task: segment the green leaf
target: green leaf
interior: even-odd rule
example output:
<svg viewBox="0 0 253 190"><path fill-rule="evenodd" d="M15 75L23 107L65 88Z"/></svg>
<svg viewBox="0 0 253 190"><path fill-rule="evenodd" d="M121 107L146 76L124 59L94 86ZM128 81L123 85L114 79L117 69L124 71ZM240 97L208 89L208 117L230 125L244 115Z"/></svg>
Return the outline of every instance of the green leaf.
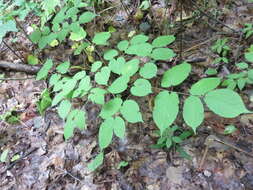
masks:
<svg viewBox="0 0 253 190"><path fill-rule="evenodd" d="M111 60L116 56L118 55L118 51L114 49L111 49L105 52L103 57L104 57L105 60Z"/></svg>
<svg viewBox="0 0 253 190"><path fill-rule="evenodd" d="M253 63L253 52L247 52L249 53L245 53L245 59L248 61Z"/></svg>
<svg viewBox="0 0 253 190"><path fill-rule="evenodd" d="M116 113L117 112L118 112L121 107L122 102L121 98L115 98L111 100L105 104L104 104L100 113L100 117L103 117L101 118L106 119L110 117Z"/></svg>
<svg viewBox="0 0 253 190"><path fill-rule="evenodd" d="M43 91L40 98L42 100L38 101L37 105L39 113L42 115L43 115L46 109L52 104L52 100L50 96L49 90L47 88L44 90Z"/></svg>
<svg viewBox="0 0 253 190"><path fill-rule="evenodd" d="M137 44L141 44L146 42L147 40L148 42L149 37L145 35L141 34L134 36L130 41L130 42L132 45Z"/></svg>
<svg viewBox="0 0 253 190"><path fill-rule="evenodd" d="M201 101L198 97L194 96L190 96L185 100L183 110L183 116L184 120L188 126L190 126L193 130L195 134L196 132L196 130L199 125L203 122L204 118L204 109L203 105Z"/></svg>
<svg viewBox="0 0 253 190"><path fill-rule="evenodd" d="M27 59L28 63L28 64L33 65L37 65L39 62L39 60L36 56L32 55L28 55Z"/></svg>
<svg viewBox="0 0 253 190"><path fill-rule="evenodd" d="M247 69L248 68L248 64L244 62L240 62L240 63L235 64L237 68L242 69Z"/></svg>
<svg viewBox="0 0 253 190"><path fill-rule="evenodd" d="M67 119L67 121L64 126L64 138L67 140L73 136L74 130L74 123L72 119L71 117L71 119Z"/></svg>
<svg viewBox="0 0 253 190"><path fill-rule="evenodd" d="M110 38L111 34L110 32L99 32L101 33L96 33L92 41L94 43L97 45L107 45L107 40Z"/></svg>
<svg viewBox="0 0 253 190"><path fill-rule="evenodd" d="M88 168L90 172L91 170L91 172L95 170L101 165L103 164L104 155L102 151L101 153L98 154L92 162L88 164Z"/></svg>
<svg viewBox="0 0 253 190"><path fill-rule="evenodd" d="M81 15L80 15L79 19L79 23L82 24L87 23L93 20L96 16L97 15L92 12L88 11L86 12Z"/></svg>
<svg viewBox="0 0 253 190"><path fill-rule="evenodd" d="M177 93L174 92L170 93L167 91L162 91L157 95L155 99L153 113L153 117L154 121L160 130L160 134L163 134L164 130L168 128L175 120L177 116L179 109L179 99Z"/></svg>
<svg viewBox="0 0 253 190"><path fill-rule="evenodd" d="M85 129L86 129L86 112L82 110L77 110L77 111L74 118L74 122L77 127L82 130Z"/></svg>
<svg viewBox="0 0 253 190"><path fill-rule="evenodd" d="M110 71L111 72L109 68L110 67L105 66L101 68L101 71L96 73L95 76L95 80L98 84L103 85L107 85L110 75Z"/></svg>
<svg viewBox="0 0 253 190"><path fill-rule="evenodd" d="M249 113L249 112L246 108L240 96L235 92L231 90L227 89L220 89L209 92L205 97L204 100L210 110L214 112L216 114L226 118L233 118L243 113Z"/></svg>
<svg viewBox="0 0 253 190"><path fill-rule="evenodd" d="M143 122L141 112L140 114L140 110L138 104L133 100L125 100L123 104L121 109L120 110L120 111L122 115L128 122L133 123L139 122Z"/></svg>
<svg viewBox="0 0 253 190"><path fill-rule="evenodd" d="M128 86L128 83L130 79L128 76L122 76L118 78L109 86L111 87L107 88L109 89L107 90L113 94L117 94L122 92L126 90Z"/></svg>
<svg viewBox="0 0 253 190"><path fill-rule="evenodd" d="M220 82L221 82L220 78L206 78L199 80L199 81L192 85L191 90L190 88L190 93L193 95L203 95L219 86Z"/></svg>
<svg viewBox="0 0 253 190"><path fill-rule="evenodd" d="M205 74L210 75L216 75L217 74L217 70L212 68L208 68L205 72Z"/></svg>
<svg viewBox="0 0 253 190"><path fill-rule="evenodd" d="M63 85L62 90L63 88L62 93L64 93L66 95L69 93L76 87L77 81L77 80L73 78L69 80Z"/></svg>
<svg viewBox="0 0 253 190"><path fill-rule="evenodd" d="M40 30L38 29L35 30L35 31L31 33L29 37L33 43L38 43L41 38L42 35Z"/></svg>
<svg viewBox="0 0 253 190"><path fill-rule="evenodd" d="M238 78L237 85L240 90L241 90L245 87L247 80L247 78L240 78L239 80Z"/></svg>
<svg viewBox="0 0 253 190"><path fill-rule="evenodd" d="M236 130L237 132L237 128L233 125L230 125L226 126L226 127L224 131L225 136L226 135L234 133Z"/></svg>
<svg viewBox="0 0 253 190"><path fill-rule="evenodd" d="M185 62L183 63L173 67L165 72L162 79L161 86L164 87L169 87L178 85L184 81L188 76L191 70L191 65Z"/></svg>
<svg viewBox="0 0 253 190"><path fill-rule="evenodd" d="M10 20L5 23L2 22L2 20L0 20L0 29L1 27L0 34L0 43L2 42L2 38L9 32L16 32L18 31L16 27L16 24L14 20ZM2 14L1 15L2 17Z"/></svg>
<svg viewBox="0 0 253 190"><path fill-rule="evenodd" d="M118 74L118 75L122 74L122 71L126 62L125 61L124 57L118 57L116 61L115 59L110 60L109 65L108 65L112 72Z"/></svg>
<svg viewBox="0 0 253 190"><path fill-rule="evenodd" d="M126 167L128 164L129 163L125 161L121 161L118 165L117 168L118 170L123 167Z"/></svg>
<svg viewBox="0 0 253 190"><path fill-rule="evenodd" d="M40 80L45 78L48 74L49 70L53 67L53 63L51 59L47 59L47 60L44 64L40 70L37 74L36 80Z"/></svg>
<svg viewBox="0 0 253 190"><path fill-rule="evenodd" d="M52 101L52 106L54 106L58 104L66 95L66 92L65 94L62 90L60 93L56 94Z"/></svg>
<svg viewBox="0 0 253 190"><path fill-rule="evenodd" d="M111 117L108 118L100 125L98 138L99 142L99 146L102 150L107 147L111 143L113 135L113 129L114 119Z"/></svg>
<svg viewBox="0 0 253 190"><path fill-rule="evenodd" d="M76 32L71 32L70 37L69 38L74 41L78 41L83 40L86 36L87 35L86 31L82 28L80 26L80 29Z"/></svg>
<svg viewBox="0 0 253 190"><path fill-rule="evenodd" d="M170 44L175 41L176 38L172 35L169 35L165 36L160 36L153 40L152 45L154 47L164 47Z"/></svg>
<svg viewBox="0 0 253 190"><path fill-rule="evenodd" d="M103 106L104 102L104 96L107 92L106 90L99 88L93 88L93 90L92 88L88 97L88 99L94 103L98 104L102 104Z"/></svg>
<svg viewBox="0 0 253 190"><path fill-rule="evenodd" d="M86 72L84 71L80 71L76 73L73 77L73 79L77 80L84 79L82 78L86 77Z"/></svg>
<svg viewBox="0 0 253 190"><path fill-rule="evenodd" d="M9 151L9 149L5 149L1 154L0 158L0 162L6 162Z"/></svg>
<svg viewBox="0 0 253 190"><path fill-rule="evenodd" d="M97 61L93 63L91 68L91 72L95 72L102 66L102 62L101 61Z"/></svg>
<svg viewBox="0 0 253 190"><path fill-rule="evenodd" d="M56 67L57 72L61 73L62 74L68 73L67 72L70 66L70 62L67 61L62 63Z"/></svg>
<svg viewBox="0 0 253 190"><path fill-rule="evenodd" d="M156 60L164 60L164 61L168 60L172 58L176 55L173 51L174 50L172 50L168 48L157 48L153 50L151 54L151 58L155 59Z"/></svg>
<svg viewBox="0 0 253 190"><path fill-rule="evenodd" d="M133 59L125 63L123 67L121 72L123 76L124 75L129 77L132 76L138 71L139 67L139 60L137 59Z"/></svg>
<svg viewBox="0 0 253 190"><path fill-rule="evenodd" d="M127 50L124 52L131 55L144 56L142 57L149 56L151 52L153 47L148 43L142 43L140 44L136 44L129 46Z"/></svg>
<svg viewBox="0 0 253 190"><path fill-rule="evenodd" d="M61 102L57 109L58 111L59 116L63 119L65 119L69 112L71 108L71 104L68 100L65 100L61 101Z"/></svg>
<svg viewBox="0 0 253 190"><path fill-rule="evenodd" d="M142 77L148 79L150 79L156 76L157 72L157 67L154 63L150 62L148 63L147 63L141 68L139 72Z"/></svg>
<svg viewBox="0 0 253 190"><path fill-rule="evenodd" d="M137 96L145 96L151 93L152 93L151 87L152 87L149 81L145 79L138 79L134 82L134 86L130 89L132 95Z"/></svg>
<svg viewBox="0 0 253 190"><path fill-rule="evenodd" d="M113 124L113 127L115 135L120 138L124 138L125 134L125 124L124 120L120 117L116 116L118 117L115 117Z"/></svg>
<svg viewBox="0 0 253 190"><path fill-rule="evenodd" d="M117 45L117 48L121 51L125 51L128 47L129 46L129 42L126 40L122 40L124 41L120 41Z"/></svg>

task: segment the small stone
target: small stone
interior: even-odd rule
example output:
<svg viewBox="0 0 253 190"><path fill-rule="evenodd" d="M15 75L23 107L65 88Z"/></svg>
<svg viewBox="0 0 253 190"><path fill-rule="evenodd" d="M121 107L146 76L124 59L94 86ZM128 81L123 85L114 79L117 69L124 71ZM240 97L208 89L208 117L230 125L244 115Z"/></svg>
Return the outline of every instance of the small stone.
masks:
<svg viewBox="0 0 253 190"><path fill-rule="evenodd" d="M210 171L206 170L203 171L205 172L203 172L206 177L211 177L212 173Z"/></svg>

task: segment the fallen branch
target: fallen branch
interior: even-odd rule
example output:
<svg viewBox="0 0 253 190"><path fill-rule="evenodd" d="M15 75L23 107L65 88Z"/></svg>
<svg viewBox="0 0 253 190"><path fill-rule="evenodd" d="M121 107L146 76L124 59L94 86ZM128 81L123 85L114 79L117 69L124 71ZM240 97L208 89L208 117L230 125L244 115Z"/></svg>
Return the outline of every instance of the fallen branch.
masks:
<svg viewBox="0 0 253 190"><path fill-rule="evenodd" d="M0 69L12 70L13 71L24 72L28 74L37 74L41 67L42 66L37 66L24 64L20 63L13 63L5 61L0 61Z"/></svg>

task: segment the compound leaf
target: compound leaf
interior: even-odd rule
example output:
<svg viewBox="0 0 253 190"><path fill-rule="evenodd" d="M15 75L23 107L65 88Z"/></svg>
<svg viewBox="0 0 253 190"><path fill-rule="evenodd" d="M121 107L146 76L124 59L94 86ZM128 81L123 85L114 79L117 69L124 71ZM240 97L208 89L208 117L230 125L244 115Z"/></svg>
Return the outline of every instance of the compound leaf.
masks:
<svg viewBox="0 0 253 190"><path fill-rule="evenodd" d="M122 76L118 78L110 85L110 88L109 86L108 91L114 94L117 94L122 92L126 90L128 86L128 83L130 79L128 76Z"/></svg>
<svg viewBox="0 0 253 190"><path fill-rule="evenodd" d="M154 63L150 62L148 63L147 63L141 68L139 72L142 77L148 79L150 79L154 77L155 75L156 77L157 71L157 67Z"/></svg>
<svg viewBox="0 0 253 190"><path fill-rule="evenodd" d="M220 78L216 77L214 78L206 78L202 79L196 83L192 85L191 90L190 88L190 93L193 95L203 95L208 92L214 89L218 86L219 86L220 82L221 82Z"/></svg>
<svg viewBox="0 0 253 190"><path fill-rule="evenodd" d="M47 60L40 70L37 74L36 80L40 80L44 78L48 75L49 70L53 67L53 63L51 59L47 59Z"/></svg>
<svg viewBox="0 0 253 190"><path fill-rule="evenodd" d="M173 51L174 50L172 50L168 48L157 48L153 50L151 54L151 58L155 59L156 60L164 60L164 61L168 60L172 58L176 55Z"/></svg>
<svg viewBox="0 0 253 190"><path fill-rule="evenodd" d="M106 119L110 117L116 113L121 107L122 102L121 98L115 98L111 100L105 104L104 104L100 113L100 116L104 119Z"/></svg>
<svg viewBox="0 0 253 190"><path fill-rule="evenodd" d="M113 125L114 132L116 136L120 138L124 138L125 134L125 124L124 120L120 117L116 116L118 117L115 117Z"/></svg>
<svg viewBox="0 0 253 190"><path fill-rule="evenodd" d="M98 154L92 162L88 164L88 168L90 172L91 170L91 172L95 170L101 165L102 165L104 157L104 153L102 152Z"/></svg>
<svg viewBox="0 0 253 190"><path fill-rule="evenodd" d="M176 38L172 35L169 35L165 36L160 36L153 40L152 45L154 47L164 47L170 44L175 41Z"/></svg>
<svg viewBox="0 0 253 190"><path fill-rule="evenodd" d="M96 33L92 41L94 43L97 45L107 45L107 40L110 38L111 34L110 32L99 32L101 33Z"/></svg>
<svg viewBox="0 0 253 190"><path fill-rule="evenodd" d="M61 102L57 109L59 116L63 119L65 119L69 112L71 108L71 104L68 100L65 100L61 101Z"/></svg>
<svg viewBox="0 0 253 190"><path fill-rule="evenodd" d="M149 81L145 79L138 79L134 82L134 86L130 88L131 94L133 94L135 96L145 96L151 93L152 93L151 87L152 87Z"/></svg>
<svg viewBox="0 0 253 190"><path fill-rule="evenodd" d="M111 117L108 118L100 125L98 138L99 140L99 147L102 149L106 148L111 143L113 135L113 129L114 119Z"/></svg>
<svg viewBox="0 0 253 190"><path fill-rule="evenodd" d="M122 115L128 122L133 123L139 122L143 122L141 112L140 114L140 110L138 104L133 100L125 100L123 104L121 109L120 110L120 111Z"/></svg>

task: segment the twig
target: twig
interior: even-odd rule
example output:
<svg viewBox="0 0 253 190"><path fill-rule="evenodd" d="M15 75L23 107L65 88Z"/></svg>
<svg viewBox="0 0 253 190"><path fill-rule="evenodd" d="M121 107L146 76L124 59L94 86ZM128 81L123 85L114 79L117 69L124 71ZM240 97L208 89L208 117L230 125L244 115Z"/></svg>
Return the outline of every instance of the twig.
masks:
<svg viewBox="0 0 253 190"><path fill-rule="evenodd" d="M84 182L75 176L73 175L69 172L58 167L54 167L64 173L66 175L68 175L79 182L83 184L84 184Z"/></svg>
<svg viewBox="0 0 253 190"><path fill-rule="evenodd" d="M15 50L10 47L4 40L2 40L3 44L16 56L24 63L25 63L24 58L20 57L21 56L17 54Z"/></svg>
<svg viewBox="0 0 253 190"><path fill-rule="evenodd" d="M41 66L30 65L19 63L15 63L15 64L10 62L4 61L0 61L0 68L5 69L7 69L20 72L24 72L28 74L38 74L36 73L40 70Z"/></svg>

